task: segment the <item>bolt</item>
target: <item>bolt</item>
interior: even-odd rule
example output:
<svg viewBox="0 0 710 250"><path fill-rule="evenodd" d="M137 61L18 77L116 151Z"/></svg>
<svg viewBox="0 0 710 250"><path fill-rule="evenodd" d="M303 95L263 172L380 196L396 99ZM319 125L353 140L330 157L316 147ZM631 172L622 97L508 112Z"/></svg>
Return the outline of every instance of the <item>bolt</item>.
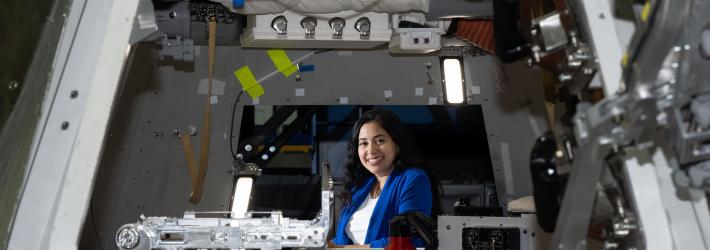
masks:
<svg viewBox="0 0 710 250"><path fill-rule="evenodd" d="M131 249L135 248L139 241L139 236L136 230L132 228L122 228L119 232L117 238L117 243L121 249Z"/></svg>
<svg viewBox="0 0 710 250"><path fill-rule="evenodd" d="M261 156L262 160L266 160L270 157L266 154L264 154Z"/></svg>
<svg viewBox="0 0 710 250"><path fill-rule="evenodd" d="M276 147L274 146L270 146L269 149L270 152L275 152L276 151Z"/></svg>
<svg viewBox="0 0 710 250"><path fill-rule="evenodd" d="M63 130L64 130L68 129L69 125L70 124L66 121L64 121L63 123L62 121L61 128Z"/></svg>
<svg viewBox="0 0 710 250"><path fill-rule="evenodd" d="M414 38L413 41L414 44L418 44L419 42L419 38Z"/></svg>
<svg viewBox="0 0 710 250"><path fill-rule="evenodd" d="M70 94L70 98L74 99L75 98L78 96L78 91L76 90L72 90Z"/></svg>

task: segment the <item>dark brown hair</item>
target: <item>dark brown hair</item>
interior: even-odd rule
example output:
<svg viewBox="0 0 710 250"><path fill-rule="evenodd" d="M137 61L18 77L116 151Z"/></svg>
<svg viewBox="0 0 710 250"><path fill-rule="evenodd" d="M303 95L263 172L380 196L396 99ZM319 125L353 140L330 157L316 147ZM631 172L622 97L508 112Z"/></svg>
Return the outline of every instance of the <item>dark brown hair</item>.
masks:
<svg viewBox="0 0 710 250"><path fill-rule="evenodd" d="M391 137L399 149L393 163L395 169L403 169L413 167L418 167L424 170L430 180L432 193L432 219L441 214L440 197L440 185L437 178L427 169L421 164L422 160L413 137L407 128L397 116L390 111L381 109L372 109L362 114L354 126L352 137L348 144L348 161L346 164L346 173L345 186L343 193L344 204L348 204L351 200L352 193L352 189L361 185L372 175L362 164L359 159L358 152L358 143L360 130L364 124L371 122L375 122L383 128Z"/></svg>

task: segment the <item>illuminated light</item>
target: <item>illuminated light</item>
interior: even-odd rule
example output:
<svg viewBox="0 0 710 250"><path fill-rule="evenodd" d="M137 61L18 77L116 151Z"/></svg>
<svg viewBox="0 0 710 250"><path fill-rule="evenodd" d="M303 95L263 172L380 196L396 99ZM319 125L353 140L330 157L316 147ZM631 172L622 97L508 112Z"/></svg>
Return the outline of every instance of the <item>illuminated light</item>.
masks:
<svg viewBox="0 0 710 250"><path fill-rule="evenodd" d="M253 184L253 178L249 177L240 177L237 181L236 187L233 196L231 214L232 218L244 218L248 208L251 191Z"/></svg>
<svg viewBox="0 0 710 250"><path fill-rule="evenodd" d="M443 83L444 81L445 98L446 102L452 104L459 104L465 102L464 89L464 82L462 72L462 60L455 58L447 58L442 61L444 74Z"/></svg>

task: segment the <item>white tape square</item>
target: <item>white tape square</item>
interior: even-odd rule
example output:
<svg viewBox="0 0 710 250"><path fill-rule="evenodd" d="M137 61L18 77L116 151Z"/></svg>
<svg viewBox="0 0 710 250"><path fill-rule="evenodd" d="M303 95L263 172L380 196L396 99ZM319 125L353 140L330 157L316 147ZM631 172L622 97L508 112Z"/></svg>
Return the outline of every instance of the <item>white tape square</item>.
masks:
<svg viewBox="0 0 710 250"><path fill-rule="evenodd" d="M423 96L423 88L419 87L415 88L415 96Z"/></svg>
<svg viewBox="0 0 710 250"><path fill-rule="evenodd" d="M212 89L212 95L223 95L224 93L226 83L225 82L218 79L213 78ZM198 86L198 94L203 95L203 94L207 94L209 86L208 79L207 80L206 78L201 80Z"/></svg>
<svg viewBox="0 0 710 250"><path fill-rule="evenodd" d="M342 104L348 104L349 100L349 98L347 97L340 97L339 99L339 103Z"/></svg>
<svg viewBox="0 0 710 250"><path fill-rule="evenodd" d="M295 91L295 96L304 96L305 94L305 89L303 88L296 88Z"/></svg>
<svg viewBox="0 0 710 250"><path fill-rule="evenodd" d="M252 99L252 104L255 105L259 105L260 100L259 97L256 97Z"/></svg>
<svg viewBox="0 0 710 250"><path fill-rule="evenodd" d="M429 105L434 105L438 103L438 98L436 97L429 97Z"/></svg>
<svg viewBox="0 0 710 250"><path fill-rule="evenodd" d="M194 48L194 52L195 56L199 56L201 53L201 47L203 46L199 46L195 45Z"/></svg>
<svg viewBox="0 0 710 250"><path fill-rule="evenodd" d="M480 86L472 86L471 91L472 94L477 95L481 93L480 90Z"/></svg>
<svg viewBox="0 0 710 250"><path fill-rule="evenodd" d="M392 90L385 90L384 93L384 97L387 98L391 98L393 95Z"/></svg>
<svg viewBox="0 0 710 250"><path fill-rule="evenodd" d="M213 95L211 96L210 97L210 104L214 104L218 103L218 97L219 96Z"/></svg>

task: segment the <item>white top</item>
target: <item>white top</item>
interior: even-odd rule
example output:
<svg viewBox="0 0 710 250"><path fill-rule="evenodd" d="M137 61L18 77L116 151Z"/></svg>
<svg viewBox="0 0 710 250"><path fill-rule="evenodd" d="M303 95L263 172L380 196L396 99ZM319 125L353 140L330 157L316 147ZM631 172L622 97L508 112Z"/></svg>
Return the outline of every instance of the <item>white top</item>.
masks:
<svg viewBox="0 0 710 250"><path fill-rule="evenodd" d="M380 196L373 198L368 194L368 198L364 200L360 207L356 211L352 216L346 227L346 233L348 237L352 240L354 244L364 244L371 216L373 212L377 202Z"/></svg>

